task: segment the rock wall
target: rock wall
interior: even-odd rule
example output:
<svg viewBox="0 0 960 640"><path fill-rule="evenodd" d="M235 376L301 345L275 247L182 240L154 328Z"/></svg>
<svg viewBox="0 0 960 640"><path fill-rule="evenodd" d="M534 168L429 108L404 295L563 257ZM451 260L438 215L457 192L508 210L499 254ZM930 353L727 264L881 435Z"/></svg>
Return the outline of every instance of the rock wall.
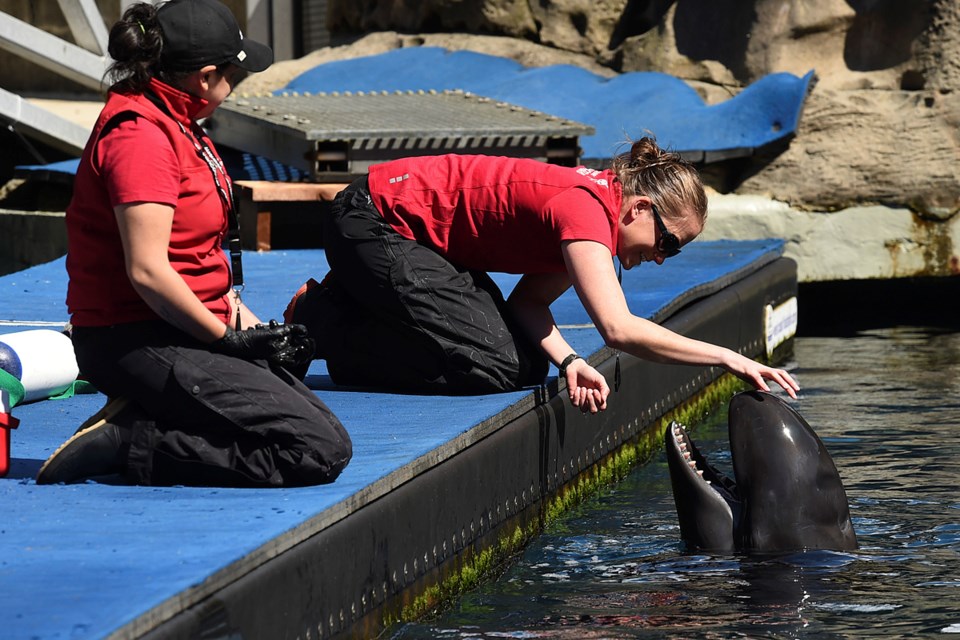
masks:
<svg viewBox="0 0 960 640"><path fill-rule="evenodd" d="M284 61L244 81L239 90L253 93L281 88L298 74L322 62L423 45L476 51L509 57L527 66L575 64L602 75L641 70L661 71L686 80L710 103L721 102L768 73L785 72L802 75L813 68L817 76L796 137L786 145L765 149L753 157L704 166L703 175L716 194L711 198L711 220L703 237L755 237L759 234L788 238L788 253L799 260L802 281L960 274L960 102L960 0L535 0L328 0L328 26L337 45L317 50L297 60ZM57 3L27 0L0 0L0 9L68 38ZM9 90L43 77L35 65L15 65L0 52L0 84ZM96 0L108 23L118 15L119 0ZM226 0L236 8L245 0Z"/></svg>
<svg viewBox="0 0 960 640"><path fill-rule="evenodd" d="M616 71L657 69L690 80L746 85L767 74L781 70L800 74L816 67L827 88L864 89L954 89L960 79L960 14L959 0L605 0L541 0L537 2L501 0L329 0L328 28L340 37L386 31L414 34L453 32L521 38L555 49L586 55Z"/></svg>
<svg viewBox="0 0 960 640"><path fill-rule="evenodd" d="M905 207L930 220L948 219L960 210L960 26L960 0L536 0L328 0L327 25L335 40L352 44L326 48L252 81L262 85L301 70L305 64L424 44L456 49L464 48L513 57L525 65L576 64L602 74L642 70L661 71L689 81L710 104L724 100L768 73L789 72L800 76L813 68L818 76L795 139L786 147L765 150L752 159L724 162L703 171L709 185L721 193L758 194L780 199L801 210L834 210L871 203ZM69 40L69 32L55 1L0 0L0 9ZM4 89L26 89L49 73L31 64L15 64L0 51ZM108 24L119 16L119 0L96 0ZM244 0L225 0L241 16Z"/></svg>
<svg viewBox="0 0 960 640"><path fill-rule="evenodd" d="M960 236L960 216L937 222L926 221L906 209L887 206L855 206L826 214L795 209L782 202L759 196L714 194L710 197L708 222L700 238L707 241L728 238L746 239L781 238L785 241L785 255L797 261L799 282L807 282L906 278L924 276L947 277L960 275L960 262L954 248Z"/></svg>
<svg viewBox="0 0 960 640"><path fill-rule="evenodd" d="M906 207L925 219L942 220L957 214L960 204L960 21L960 0L541 0L535 3L510 0L330 0L329 28L341 37L373 31L394 31L418 34L422 41L441 32L459 31L520 39L539 45L546 65L552 51L618 72L653 69L686 79L711 103L723 100L764 75L775 72L805 73L815 69L818 81L808 99L797 137L785 148L768 150L749 161L731 161L704 172L712 187L723 193L760 194L783 200L802 210L832 210L870 204ZM448 48L467 48L463 39L452 38ZM412 36L397 36L398 46Z"/></svg>

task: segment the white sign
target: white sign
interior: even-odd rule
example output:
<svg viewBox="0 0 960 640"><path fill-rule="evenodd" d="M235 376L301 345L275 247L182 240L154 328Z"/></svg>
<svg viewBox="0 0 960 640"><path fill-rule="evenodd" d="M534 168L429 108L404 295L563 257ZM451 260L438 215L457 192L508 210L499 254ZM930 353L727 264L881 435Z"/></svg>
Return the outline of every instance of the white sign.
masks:
<svg viewBox="0 0 960 640"><path fill-rule="evenodd" d="M764 320L766 351L768 358L772 355L775 349L789 339L796 335L798 320L798 299L794 296L775 307L767 304L764 311Z"/></svg>

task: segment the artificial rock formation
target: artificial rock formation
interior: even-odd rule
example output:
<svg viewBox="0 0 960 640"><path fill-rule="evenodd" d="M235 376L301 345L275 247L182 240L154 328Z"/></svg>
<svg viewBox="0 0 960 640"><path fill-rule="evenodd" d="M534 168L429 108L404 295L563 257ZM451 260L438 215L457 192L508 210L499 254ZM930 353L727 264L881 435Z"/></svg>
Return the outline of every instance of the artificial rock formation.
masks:
<svg viewBox="0 0 960 640"><path fill-rule="evenodd" d="M689 82L709 104L724 101L768 73L785 72L802 75L813 69L818 77L808 98L796 137L786 145L760 150L753 158L728 160L703 167L703 174L718 203L725 197L757 196L772 202L765 215L784 216L787 209L827 226L838 223L843 212L866 210L878 217L883 210L902 220L879 226L889 234L870 255L889 256L890 262L868 272L939 275L960 271L955 249L960 194L960 0L500 0L328 0L327 27L338 46L319 49L297 60L283 61L245 80L238 91L252 93L281 88L298 74L322 62L380 53L396 48L423 45L475 51L509 57L527 66L574 64L601 75L647 70L665 72ZM754 235L755 217L737 216L719 203L710 225L737 237ZM41 5L20 0L0 0L0 10L31 12ZM865 218L858 213L844 218L847 238ZM863 263L846 270L833 269L834 277L859 277ZM116 0L97 0L116 12ZM858 237L874 237L874 228Z"/></svg>
<svg viewBox="0 0 960 640"><path fill-rule="evenodd" d="M461 31L530 41L541 46L544 64L563 56L563 61L603 67L614 72L657 70L689 81L710 102L721 101L756 80L772 72L816 73L817 82L809 98L797 137L786 149L772 149L749 162L738 161L706 172L720 192L761 194L781 199L800 209L833 210L864 204L903 206L928 219L947 219L960 209L960 22L960 0L804 0L553 0L531 3L514 0L365 0L330 0L329 28L338 33L388 31L419 33L420 41L442 37L438 32ZM476 48L481 38L457 37L446 43L447 48ZM395 40L402 47L404 35Z"/></svg>
<svg viewBox="0 0 960 640"><path fill-rule="evenodd" d="M807 100L797 135L788 145L762 150L754 158L731 160L704 168L705 181L717 192L713 199L720 204L723 194L761 196L772 202L764 215L797 221L819 220L822 225L800 224L812 230L843 220L844 229L855 236L858 226L881 218L885 221L864 238L880 235L865 261L854 254L848 267L825 272L800 269L809 279L945 275L959 272L955 246L960 191L960 0L613 0L427 0L330 0L329 28L341 37L368 32L387 32L361 38L349 46L315 52L326 59L364 55L365 47L390 48L420 44L481 51L514 58L526 65L570 63L603 73L656 70L687 80L710 103L723 101L766 74L786 71L800 76L814 69L817 80ZM753 236L756 217L731 215L728 207L717 204L716 226L729 235ZM797 257L812 252L813 239L806 250L796 250ZM790 246L800 248L803 239L796 236Z"/></svg>

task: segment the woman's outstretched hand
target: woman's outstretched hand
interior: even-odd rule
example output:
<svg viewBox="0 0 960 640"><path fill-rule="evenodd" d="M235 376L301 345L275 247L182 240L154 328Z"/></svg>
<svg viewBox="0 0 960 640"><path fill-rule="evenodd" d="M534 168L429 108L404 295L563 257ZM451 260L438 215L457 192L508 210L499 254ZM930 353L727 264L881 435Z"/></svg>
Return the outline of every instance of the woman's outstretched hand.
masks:
<svg viewBox="0 0 960 640"><path fill-rule="evenodd" d="M606 409L608 396L610 391L604 376L582 359L577 359L567 366L566 373L566 380L568 393L571 404L584 412L596 413Z"/></svg>
<svg viewBox="0 0 960 640"><path fill-rule="evenodd" d="M800 386L786 370L771 367L764 365L744 356L731 352L736 356L734 360L724 367L730 372L759 389L765 391L770 390L765 380L770 380L781 386L792 399L796 399Z"/></svg>

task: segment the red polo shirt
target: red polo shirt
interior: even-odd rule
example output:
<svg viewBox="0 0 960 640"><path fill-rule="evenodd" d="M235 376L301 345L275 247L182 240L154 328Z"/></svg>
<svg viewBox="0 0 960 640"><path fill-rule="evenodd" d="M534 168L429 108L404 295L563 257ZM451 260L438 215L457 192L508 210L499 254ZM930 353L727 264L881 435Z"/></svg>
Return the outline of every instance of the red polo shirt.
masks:
<svg viewBox="0 0 960 640"><path fill-rule="evenodd" d="M101 326L158 318L135 291L126 274L123 250L113 207L138 202L160 203L175 207L168 253L171 265L210 311L228 323L231 311L226 297L231 283L229 264L221 246L227 226L226 207L216 188L210 168L198 154L192 140L180 130L177 120L187 127L206 102L154 80L151 88L172 115L173 119L142 95L110 94L83 153L75 182L73 198L66 212L68 239L67 269L69 276L67 303L74 326Z"/></svg>
<svg viewBox="0 0 960 640"><path fill-rule="evenodd" d="M374 203L387 221L401 235L431 247L458 266L476 270L513 273L545 273L566 271L560 244L566 240L592 240L602 244L615 254L622 191L614 173L583 168L563 167L529 159L473 155L443 155L401 159L370 167L369 186Z"/></svg>

